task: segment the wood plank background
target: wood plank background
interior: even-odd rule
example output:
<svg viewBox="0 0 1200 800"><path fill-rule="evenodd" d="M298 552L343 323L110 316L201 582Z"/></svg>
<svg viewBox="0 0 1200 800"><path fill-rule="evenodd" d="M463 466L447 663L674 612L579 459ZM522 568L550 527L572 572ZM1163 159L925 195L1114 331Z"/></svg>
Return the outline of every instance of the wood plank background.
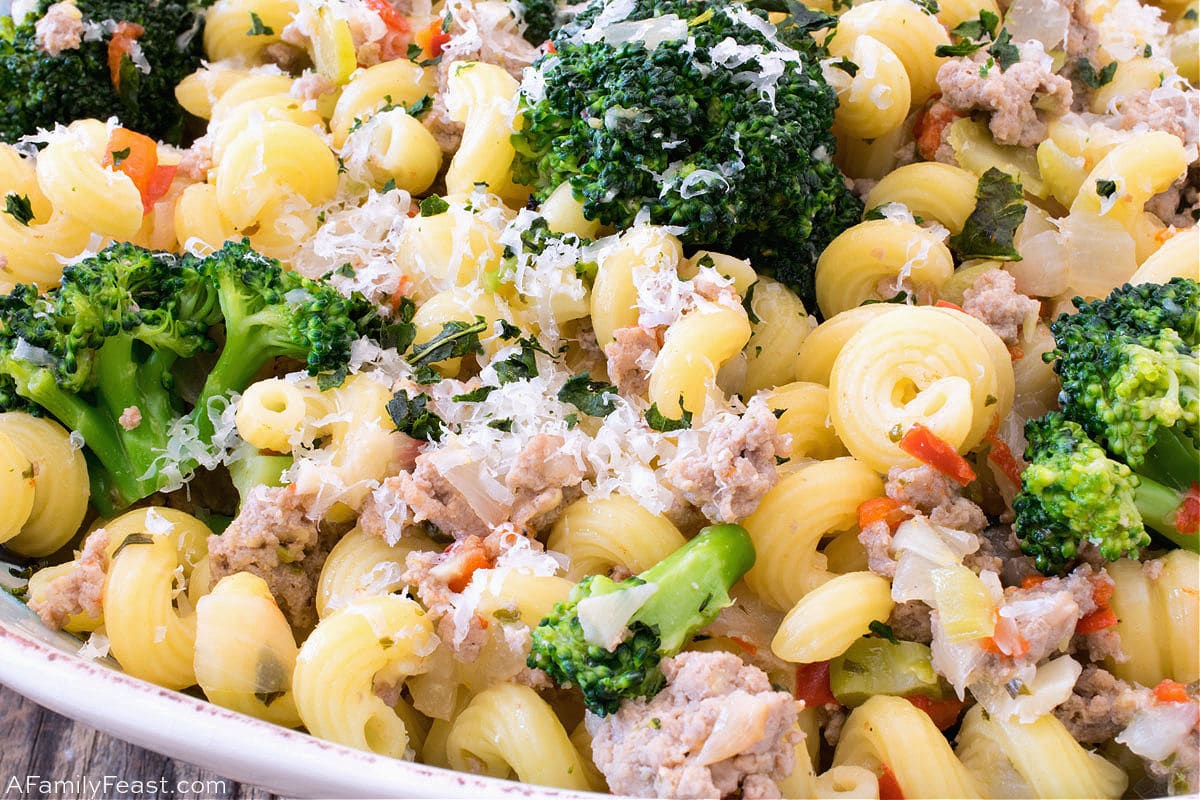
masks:
<svg viewBox="0 0 1200 800"><path fill-rule="evenodd" d="M35 797L51 800L81 800L81 795L63 792L24 794L8 790L12 776L23 782L28 775L38 775L47 780L66 780L86 776L94 780L110 775L122 780L151 782L166 779L167 791L153 794L104 794L105 798L121 800L275 800L275 796L260 788L235 782L184 762L172 759L113 738L47 710L0 684L0 800L24 800ZM190 784L195 781L204 782L204 791L175 791L180 782Z"/></svg>

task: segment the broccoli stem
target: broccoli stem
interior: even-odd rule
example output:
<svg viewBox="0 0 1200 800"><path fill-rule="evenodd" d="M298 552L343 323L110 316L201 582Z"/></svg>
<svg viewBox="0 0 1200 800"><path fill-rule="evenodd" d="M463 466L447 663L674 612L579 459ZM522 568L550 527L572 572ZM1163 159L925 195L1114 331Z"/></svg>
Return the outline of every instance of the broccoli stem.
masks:
<svg viewBox="0 0 1200 800"><path fill-rule="evenodd" d="M1168 539L1179 547L1200 553L1200 535L1181 532L1176 525L1177 515L1184 501L1184 493L1142 476L1135 493L1135 502L1145 525Z"/></svg>
<svg viewBox="0 0 1200 800"><path fill-rule="evenodd" d="M274 333L287 325L270 312L247 316L239 314L237 309L227 309L222 301L225 324L225 342L220 355L206 379L193 412L193 421L202 440L208 442L215 430L209 412L212 401L218 398L228 398L229 393L243 391L267 362L274 357L292 354L295 348Z"/></svg>
<svg viewBox="0 0 1200 800"><path fill-rule="evenodd" d="M741 526L729 524L706 527L689 543L637 577L659 587L634 616L632 621L640 622L657 631L660 638L660 653L675 653L694 630L710 621L720 609L730 605L728 589L755 564L755 551L748 533Z"/></svg>
<svg viewBox="0 0 1200 800"><path fill-rule="evenodd" d="M282 473L293 465L293 457L289 455L271 455L260 453L254 453L229 463L229 474L241 498L240 507L251 490L260 485L275 487L282 485Z"/></svg>
<svg viewBox="0 0 1200 800"><path fill-rule="evenodd" d="M1144 462L1134 470L1139 474L1155 482L1179 489L1185 489L1197 479L1200 453L1194 442L1181 430L1187 426L1180 422L1176 427L1160 430L1153 447L1147 452Z"/></svg>

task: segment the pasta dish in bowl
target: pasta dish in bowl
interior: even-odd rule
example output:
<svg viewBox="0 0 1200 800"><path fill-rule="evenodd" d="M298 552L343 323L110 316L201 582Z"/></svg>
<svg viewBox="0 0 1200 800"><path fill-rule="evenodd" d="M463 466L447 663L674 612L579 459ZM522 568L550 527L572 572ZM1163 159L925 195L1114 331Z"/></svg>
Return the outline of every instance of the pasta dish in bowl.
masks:
<svg viewBox="0 0 1200 800"><path fill-rule="evenodd" d="M1200 482L1200 227L1200 61L1196 2L1126 0L824 0L810 7L788 0L220 0L197 6L169 0L22 0L0 19L0 192L0 546L24 614L2 615L0 649L37 664L19 638L74 642L79 656L53 674L91 677L95 659L122 670L114 694L157 685L160 698L206 698L225 725L307 732L267 737L278 753L339 745L338 758L396 778L395 794L499 791L455 772L561 790L647 797L1121 797L1195 793L1200 769ZM298 791L378 793L381 783L347 781Z"/></svg>

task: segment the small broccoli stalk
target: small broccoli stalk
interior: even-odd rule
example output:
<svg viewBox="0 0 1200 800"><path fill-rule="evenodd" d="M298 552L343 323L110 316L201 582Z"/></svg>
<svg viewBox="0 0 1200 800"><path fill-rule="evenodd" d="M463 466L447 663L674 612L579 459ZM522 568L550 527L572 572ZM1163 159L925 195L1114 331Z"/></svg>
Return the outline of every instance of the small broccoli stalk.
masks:
<svg viewBox="0 0 1200 800"><path fill-rule="evenodd" d="M202 438L208 439L214 430L210 415L214 401L244 390L275 358L287 357L304 363L311 373L344 367L351 346L360 334L358 321L370 313L361 298L347 299L329 285L309 280L282 268L279 262L255 252L246 240L228 244L196 265L205 286L215 289L224 329L224 342L219 356L208 375L196 403L193 420ZM197 306L204 304L198 296L190 301Z"/></svg>
<svg viewBox="0 0 1200 800"><path fill-rule="evenodd" d="M615 712L624 699L655 696L666 680L658 666L661 659L678 653L695 631L714 620L720 610L731 604L729 589L754 565L755 553L748 533L738 525L724 524L709 527L658 564L640 574L619 583L598 575L581 580L565 603L559 603L532 633L532 647L527 664L545 671L562 686L578 685L590 710L601 715Z"/></svg>
<svg viewBox="0 0 1200 800"><path fill-rule="evenodd" d="M292 467L294 461L292 456L251 451L233 461L228 465L230 476L240 498L239 507L243 504L251 491L258 486L278 487L283 485L283 473Z"/></svg>
<svg viewBox="0 0 1200 800"><path fill-rule="evenodd" d="M40 298L32 287L20 287L0 300L0 369L10 390L0 393L0 406L46 412L82 435L88 447L94 504L102 511L116 510L160 488L153 466L166 445L169 429L183 408L174 391L173 367L178 360L213 348L204 324L177 317L173 301L183 270L171 254L155 254L130 244L117 244L64 269L60 286Z"/></svg>

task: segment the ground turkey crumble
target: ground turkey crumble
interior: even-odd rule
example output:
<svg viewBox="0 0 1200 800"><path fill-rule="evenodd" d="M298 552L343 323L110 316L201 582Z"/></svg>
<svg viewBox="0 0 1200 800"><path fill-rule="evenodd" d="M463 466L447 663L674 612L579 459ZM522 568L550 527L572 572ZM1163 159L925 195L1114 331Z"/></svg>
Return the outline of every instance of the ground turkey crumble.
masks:
<svg viewBox="0 0 1200 800"><path fill-rule="evenodd" d="M1020 341L1024 330L1037 321L1041 303L1016 291L1016 279L1009 273L998 268L982 273L970 287L965 290L962 307L965 312L986 324L1007 345L1017 345Z"/></svg>
<svg viewBox="0 0 1200 800"><path fill-rule="evenodd" d="M631 326L615 330L613 334L614 341L604 347L610 381L616 386L619 394L624 397L644 396L648 390L649 380L649 371L659 350L659 342L655 332L639 326Z"/></svg>
<svg viewBox="0 0 1200 800"><path fill-rule="evenodd" d="M990 56L982 50L970 57L951 58L938 69L937 82L942 92L942 101L955 111L964 113L979 110L990 112L989 127L997 144L1033 147L1046 138L1048 117L1060 116L1070 110L1073 102L1073 89L1069 80L1054 73L1050 60L1037 42L1027 42L1019 45L1021 60L1002 70L999 64L986 65Z"/></svg>
<svg viewBox="0 0 1200 800"><path fill-rule="evenodd" d="M1073 738L1084 744L1100 744L1113 738L1131 722L1134 715L1139 709L1147 707L1152 701L1151 691L1142 687L1135 687L1117 678L1107 671L1095 665L1086 665L1078 678L1070 698L1054 710L1054 715L1067 727Z"/></svg>
<svg viewBox="0 0 1200 800"><path fill-rule="evenodd" d="M49 55L56 57L69 50L79 49L82 41L83 29L82 12L71 2L60 2L49 6L44 16L35 23L35 39L38 47Z"/></svg>
<svg viewBox="0 0 1200 800"><path fill-rule="evenodd" d="M625 701L617 713L601 718L589 715L589 727L593 729L592 757L614 793L639 797L678 798L721 798L738 794L744 798L770 798L782 796L777 781L789 775L794 765L794 750L802 735L796 725L800 705L789 693L772 691L767 675L727 652L687 652L660 662L668 686L651 700Z"/></svg>
<svg viewBox="0 0 1200 800"><path fill-rule="evenodd" d="M314 603L315 591L320 572L336 534L320 530L317 523L306 515L308 497L297 492L294 486L282 487L259 486L251 491L238 514L222 534L210 536L208 542L213 585L225 576L239 572L248 572L262 578L267 584L275 600L293 627L299 630L310 630L317 622Z"/></svg>
<svg viewBox="0 0 1200 800"><path fill-rule="evenodd" d="M427 522L456 539L486 536L499 526L483 519L472 507L461 491L442 475L436 464L435 451L426 451L417 457L413 470L386 479L365 503L359 522L363 529L391 541L395 538L388 531L400 531L405 524ZM562 451L563 437L550 434L539 434L532 437L515 459L504 480L506 487L513 492L514 498L504 520L523 530L535 531L550 525L564 505L579 496L581 483L586 473L574 456Z"/></svg>
<svg viewBox="0 0 1200 800"><path fill-rule="evenodd" d="M88 535L73 568L65 574L55 578L48 583L42 595L29 601L29 606L50 628L61 629L69 617L76 614L84 614L93 618L100 618L102 613L103 589L108 565L107 552L109 537L105 529L99 528Z"/></svg>
<svg viewBox="0 0 1200 800"><path fill-rule="evenodd" d="M1017 640L1024 643L1024 651L1017 655L988 652L975 675L975 679L993 686L1002 686L1022 672L1058 652L1068 648L1079 620L1098 609L1094 595L1097 581L1112 582L1106 573L1095 574L1090 565L1083 564L1064 577L1052 577L1029 587L1010 587L1005 589L1003 602L999 608L1000 617L1010 619L1015 626ZM942 674L946 673L939 667L938 648L934 643L934 668ZM934 633L937 640L937 618L934 614Z"/></svg>
<svg viewBox="0 0 1200 800"><path fill-rule="evenodd" d="M934 524L977 535L987 526L987 517L978 505L962 496L962 487L942 473L927 464L910 468L894 467L889 471L885 488L886 495L901 504L902 510L914 516L925 515ZM886 521L876 521L861 529L858 537L867 554L869 571L891 579L895 574L896 564L891 552L893 532ZM978 569L998 569L1000 560L992 557L988 548L980 558L988 560L971 560L968 565Z"/></svg>
<svg viewBox="0 0 1200 800"><path fill-rule="evenodd" d="M415 594L436 625L439 638L451 650L456 661L468 664L476 662L493 632L499 629L510 651L519 656L517 671L509 679L542 690L552 688L553 683L544 671L522 666L532 644L528 624L519 623L495 625L478 614L464 615L456 614L456 605L470 601L463 595L477 570L494 568L501 557L515 548L526 546L535 553L544 552L543 546L536 540L525 538L511 528L503 528L483 538L473 536L457 541L443 551L416 551L408 554L402 578L407 585L414 587Z"/></svg>
<svg viewBox="0 0 1200 800"><path fill-rule="evenodd" d="M670 462L667 469L668 480L687 502L699 508L710 521L734 522L752 514L762 498L778 481L776 457L786 457L790 451L790 438L777 433L777 418L761 397L754 397L742 415L726 414L717 418L710 429L707 441L699 450L682 453Z"/></svg>

